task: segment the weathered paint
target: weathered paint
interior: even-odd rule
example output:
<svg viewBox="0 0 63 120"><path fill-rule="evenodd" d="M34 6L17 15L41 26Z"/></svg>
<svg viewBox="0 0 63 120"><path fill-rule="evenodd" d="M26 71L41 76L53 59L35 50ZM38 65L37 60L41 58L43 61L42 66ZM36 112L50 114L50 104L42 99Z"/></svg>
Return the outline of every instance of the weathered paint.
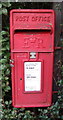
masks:
<svg viewBox="0 0 63 120"><path fill-rule="evenodd" d="M31 10L32 9L27 10L23 9L19 10L15 9L16 10L11 10L10 15L10 39L11 55L11 59L15 60L14 61L14 63L11 63L15 66L13 68L12 66L12 71L11 75L12 81L12 96L13 106L16 107L43 107L50 106L52 102L52 85L53 67L54 49L54 36L55 24L54 11L52 10L42 10L37 9ZM30 90L28 91L25 90L25 68L24 66L25 62L30 62L30 63L34 62L38 64L41 63L40 72L41 72L40 83L40 90L34 90L33 92L32 87L30 92ZM29 83L32 84L32 83L33 82ZM34 69L36 69L35 67ZM32 74L31 72L30 74ZM37 72L36 74L38 74ZM32 80L31 78L30 80ZM30 56L31 55L33 56ZM32 86L33 88L33 85Z"/></svg>

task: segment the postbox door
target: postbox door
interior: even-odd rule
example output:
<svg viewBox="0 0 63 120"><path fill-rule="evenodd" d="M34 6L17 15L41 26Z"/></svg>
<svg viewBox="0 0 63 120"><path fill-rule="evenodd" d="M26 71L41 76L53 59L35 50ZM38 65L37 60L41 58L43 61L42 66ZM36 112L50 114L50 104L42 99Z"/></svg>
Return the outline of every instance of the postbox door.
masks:
<svg viewBox="0 0 63 120"><path fill-rule="evenodd" d="M14 56L14 67L12 68L14 73L12 74L13 78L13 84L14 82L13 91L13 95L14 93L13 97L14 103L13 101L13 106L18 107L32 107L37 106L35 107L40 106L47 106L51 105L51 101L52 87L52 74L53 70L52 72L53 64L53 53L46 53L46 56L45 53L38 53L36 57L38 56L37 61L35 58L34 60L30 59L29 58L29 53L15 53ZM36 71L36 74L32 73ZM34 67L33 69L32 71L32 67ZM31 78L34 77L33 79Z"/></svg>

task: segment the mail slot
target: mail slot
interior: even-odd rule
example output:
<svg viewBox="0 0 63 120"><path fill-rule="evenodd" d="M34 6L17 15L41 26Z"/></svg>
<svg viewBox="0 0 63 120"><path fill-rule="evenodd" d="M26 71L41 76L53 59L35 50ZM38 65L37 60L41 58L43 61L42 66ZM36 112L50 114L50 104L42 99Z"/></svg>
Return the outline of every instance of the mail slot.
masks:
<svg viewBox="0 0 63 120"><path fill-rule="evenodd" d="M55 18L54 12L53 10L33 9L14 9L16 10L11 10L10 15L10 40L11 56L11 60L10 60L12 68L11 69L12 87L12 102L14 107L46 107L51 105L52 101L52 85L53 79L52 81L53 73L53 68L54 50L54 36L55 22L54 24Z"/></svg>

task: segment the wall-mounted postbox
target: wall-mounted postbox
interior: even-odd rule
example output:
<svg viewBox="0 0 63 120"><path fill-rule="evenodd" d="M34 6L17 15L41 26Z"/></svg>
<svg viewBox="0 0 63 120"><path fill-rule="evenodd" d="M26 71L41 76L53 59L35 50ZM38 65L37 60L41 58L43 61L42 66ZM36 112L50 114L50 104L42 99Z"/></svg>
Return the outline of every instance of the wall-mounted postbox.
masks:
<svg viewBox="0 0 63 120"><path fill-rule="evenodd" d="M52 101L52 83L53 69L53 65L54 47L54 11L52 10L30 9L27 10L23 9L14 9L16 10L11 10L10 15L10 34L11 58L12 72L11 77L12 75L12 96L13 106L16 107L43 107L50 106Z"/></svg>

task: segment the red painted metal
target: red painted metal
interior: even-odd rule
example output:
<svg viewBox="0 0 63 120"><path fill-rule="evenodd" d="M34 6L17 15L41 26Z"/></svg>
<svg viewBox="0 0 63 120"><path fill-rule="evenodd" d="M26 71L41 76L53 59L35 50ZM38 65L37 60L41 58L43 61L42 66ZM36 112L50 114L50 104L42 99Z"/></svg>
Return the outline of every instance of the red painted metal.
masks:
<svg viewBox="0 0 63 120"><path fill-rule="evenodd" d="M52 85L53 67L54 47L54 36L55 22L54 24L55 18L54 12L53 10L37 9L31 10L33 9L24 10L26 9L20 9L22 10L14 9L16 10L11 10L10 15L10 38L11 56L11 61L12 71L11 75L12 79L12 102L14 107L46 107L51 105L52 99ZM40 76L40 90L32 90L26 91L25 88L25 63L28 63L26 62L33 63L41 64L40 71L41 75ZM31 74L33 74L32 71L31 69ZM32 54L32 58L31 56ZM36 74L38 74L37 72ZM30 84L32 84L31 82Z"/></svg>

